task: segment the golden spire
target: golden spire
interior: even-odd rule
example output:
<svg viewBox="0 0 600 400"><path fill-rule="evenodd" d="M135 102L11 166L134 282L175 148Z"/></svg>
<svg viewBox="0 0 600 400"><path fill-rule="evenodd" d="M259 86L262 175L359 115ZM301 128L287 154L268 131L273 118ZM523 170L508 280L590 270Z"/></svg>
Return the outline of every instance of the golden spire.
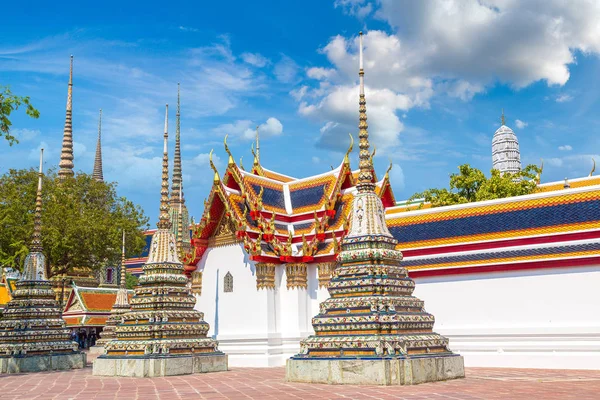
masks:
<svg viewBox="0 0 600 400"><path fill-rule="evenodd" d="M101 149L101 133L102 113L102 109L99 110L98 134L97 144L95 157L92 178L99 182L103 182L102 154Z"/></svg>
<svg viewBox="0 0 600 400"><path fill-rule="evenodd" d="M182 189L182 166L181 157L180 134L180 84L178 83L177 103L176 122L176 134L174 159L173 172L171 196L170 198L171 202L178 201L184 201L182 195L179 194Z"/></svg>
<svg viewBox="0 0 600 400"><path fill-rule="evenodd" d="M180 253L181 251L182 253L183 245L183 223L182 202L182 193L183 192L179 191L179 207L178 222L177 243L177 247Z"/></svg>
<svg viewBox="0 0 600 400"><path fill-rule="evenodd" d="M64 128L61 154L58 175L61 180L74 175L73 152L72 121L72 98L73 76L73 57L71 54L70 61L70 71L68 87L68 95L66 109L66 116Z"/></svg>
<svg viewBox="0 0 600 400"><path fill-rule="evenodd" d="M34 227L30 252L42 252L43 249L41 239L42 215L42 189L43 167L43 147L40 151L40 160L38 176L38 183L36 199L35 207L34 220Z"/></svg>
<svg viewBox="0 0 600 400"><path fill-rule="evenodd" d="M170 229L172 225L168 212L169 210L169 182L168 159L168 105L167 103L165 114L164 137L163 158L162 175L161 196L159 220L157 225L158 229Z"/></svg>
<svg viewBox="0 0 600 400"><path fill-rule="evenodd" d="M594 172L595 172L596 166L595 160L596 159L592 158L593 166L589 174L589 177L592 177Z"/></svg>
<svg viewBox="0 0 600 400"><path fill-rule="evenodd" d="M360 170L358 178L358 183L359 189L374 190L374 186L372 182L373 178L372 172L373 170L372 158L369 149L368 130L366 106L366 102L364 88L363 48L363 40L362 31L359 34L359 84L360 86L359 99L359 166Z"/></svg>
<svg viewBox="0 0 600 400"><path fill-rule="evenodd" d="M501 121L501 125L505 125L505 117L503 108L502 107Z"/></svg>
<svg viewBox="0 0 600 400"><path fill-rule="evenodd" d="M121 274L120 288L124 289L125 287L126 289L126 275L125 254L125 230L123 230L122 233L122 244L121 265Z"/></svg>

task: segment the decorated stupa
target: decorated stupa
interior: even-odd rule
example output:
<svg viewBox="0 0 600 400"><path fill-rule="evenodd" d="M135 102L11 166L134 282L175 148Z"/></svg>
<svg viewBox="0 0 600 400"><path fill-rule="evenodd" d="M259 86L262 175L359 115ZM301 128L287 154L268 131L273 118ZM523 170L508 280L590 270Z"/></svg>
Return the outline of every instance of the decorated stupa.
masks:
<svg viewBox="0 0 600 400"><path fill-rule="evenodd" d="M48 281L46 273L46 259L44 255L41 237L42 219L42 206L43 150L41 150L37 192L34 217L34 229L29 253L26 257L22 277L16 284L16 289L13 293L13 298L7 305L0 320L0 373L15 373L73 369L86 367L86 355L78 350L78 344L70 340L70 330L66 328L52 287L52 283Z"/></svg>
<svg viewBox="0 0 600 400"><path fill-rule="evenodd" d="M502 109L501 122L501 126L495 131L492 142L492 157L493 169L499 170L501 174L508 173L514 174L521 171L521 166L519 144L517 137L513 130L506 125L504 113Z"/></svg>
<svg viewBox="0 0 600 400"><path fill-rule="evenodd" d="M118 323L122 321L123 315L131 309L128 298L128 291L126 287L126 277L125 254L125 233L123 230L123 237L121 261L119 289L117 293L116 299L111 311L110 315L107 319L106 324L102 330L100 339L96 342L96 346L102 347L110 341L116 338L115 329Z"/></svg>
<svg viewBox="0 0 600 400"><path fill-rule="evenodd" d="M161 196L159 221L150 246L150 253L131 301L131 311L122 314L122 321L115 328L116 338L105 344L105 353L94 360L93 375L147 377L177 375L228 370L227 356L218 350L216 340L206 337L210 326L203 320L204 314L194 310L196 300L187 284L188 280L183 271L183 265L179 258L169 213L168 155L167 151L168 129L168 106L166 106Z"/></svg>
<svg viewBox="0 0 600 400"><path fill-rule="evenodd" d="M328 288L331 297L320 304L320 313L312 319L315 334L301 341L300 353L287 360L286 377L287 381L341 384L375 384L388 385L413 384L464 377L463 357L450 352L448 339L432 331L435 317L424 310L424 302L413 296L415 284L401 264L402 253L396 249L397 241L390 233L386 225L384 206L375 191L372 157L370 150L367 122L361 32L359 52L360 67L359 128L359 171L356 197L354 197L349 232L342 240L342 250Z"/></svg>

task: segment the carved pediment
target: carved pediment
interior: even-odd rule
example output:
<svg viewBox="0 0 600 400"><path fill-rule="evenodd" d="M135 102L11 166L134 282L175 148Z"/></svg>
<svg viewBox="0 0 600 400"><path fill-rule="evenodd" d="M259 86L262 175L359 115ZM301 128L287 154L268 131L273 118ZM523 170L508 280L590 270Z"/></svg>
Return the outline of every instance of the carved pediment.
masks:
<svg viewBox="0 0 600 400"><path fill-rule="evenodd" d="M240 242L236 236L235 231L235 224L230 217L223 215L219 224L213 235L209 239L208 243L209 247L215 247L228 245Z"/></svg>

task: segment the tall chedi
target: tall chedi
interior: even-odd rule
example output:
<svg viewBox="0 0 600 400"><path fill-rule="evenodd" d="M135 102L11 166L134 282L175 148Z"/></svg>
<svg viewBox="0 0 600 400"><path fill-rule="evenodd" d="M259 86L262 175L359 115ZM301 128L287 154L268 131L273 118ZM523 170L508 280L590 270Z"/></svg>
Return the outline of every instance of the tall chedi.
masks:
<svg viewBox="0 0 600 400"><path fill-rule="evenodd" d="M62 147L58 175L60 179L63 179L74 176L73 167L74 169L73 158L74 160L73 149L72 122L72 102L73 80L73 56L70 57L70 70L68 88L68 93L66 109L66 116L64 128Z"/></svg>
<svg viewBox="0 0 600 400"><path fill-rule="evenodd" d="M11 301L7 304L0 321L0 373L14 373L72 369L85 367L86 355L78 351L78 345L70 339L70 330L66 328L51 284L46 277L46 259L44 255L41 237L42 219L42 203L43 149L40 155L40 161L34 219L34 228L29 254L26 256L22 278L18 281Z"/></svg>
<svg viewBox="0 0 600 400"><path fill-rule="evenodd" d="M119 288L114 305L112 306L110 315L101 333L101 337L97 342L96 346L103 346L110 341L116 338L115 328L122 320L122 316L131 309L128 298L128 291L126 287L126 276L125 253L125 233L123 230L121 263L120 270L120 277Z"/></svg>
<svg viewBox="0 0 600 400"><path fill-rule="evenodd" d="M101 139L102 117L102 109L100 109L99 114L98 130L98 134L96 150L95 156L92 176L95 180L99 182L103 182L103 171L102 160Z"/></svg>
<svg viewBox="0 0 600 400"><path fill-rule="evenodd" d="M189 216L183 193L182 165L181 158L180 125L180 88L178 83L177 113L176 114L176 127L175 146L173 170L172 187L169 203L169 212L172 225L172 233L175 235L178 246L182 252L187 253L191 249L189 222Z"/></svg>
<svg viewBox="0 0 600 400"><path fill-rule="evenodd" d="M350 217L351 223L348 234L342 239L342 250L338 256L337 264L328 288L331 297L320 304L320 313L312 319L315 334L302 341L300 353L287 361L286 379L290 381L344 384L380 384L385 385L410 384L464 377L463 358L449 351L447 338L433 332L434 316L424 311L424 302L413 296L415 284L401 265L402 253L396 249L397 241L388 230L385 219L385 211L380 198L375 192L367 122L361 32L359 41L360 79L359 118L359 176Z"/></svg>
<svg viewBox="0 0 600 400"><path fill-rule="evenodd" d="M147 262L143 266L143 274L131 300L131 310L122 315L123 322L118 324L115 330L116 338L105 344L105 353L94 361L93 375L149 377L175 375L227 370L227 356L218 350L216 341L206 336L210 326L203 320L204 314L193 309L196 301L187 284L188 280L183 272L183 265L179 259L175 238L171 230L172 224L169 215L169 182L167 145L168 135L168 105L165 124L160 211L157 229L152 238Z"/></svg>

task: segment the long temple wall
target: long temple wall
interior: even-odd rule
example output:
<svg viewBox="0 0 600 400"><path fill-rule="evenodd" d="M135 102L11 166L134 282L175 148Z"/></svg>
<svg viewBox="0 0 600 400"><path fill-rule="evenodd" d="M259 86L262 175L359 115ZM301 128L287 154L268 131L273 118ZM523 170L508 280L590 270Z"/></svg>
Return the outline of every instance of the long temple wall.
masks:
<svg viewBox="0 0 600 400"><path fill-rule="evenodd" d="M452 349L464 355L466 366L591 369L600 368L600 320L597 316L600 302L600 187L594 184L517 197L452 206L404 212L388 209L386 219L404 254L403 262L416 282L415 295L424 300L426 309L436 317L435 330L450 338Z"/></svg>
<svg viewBox="0 0 600 400"><path fill-rule="evenodd" d="M597 315L600 302L598 287L600 280L600 265L585 267L570 267L558 269L538 269L534 270L433 277L416 279L415 295L424 300L427 311L436 316L435 330L449 338L452 349L465 357L465 366L494 367L600 369L600 320Z"/></svg>

